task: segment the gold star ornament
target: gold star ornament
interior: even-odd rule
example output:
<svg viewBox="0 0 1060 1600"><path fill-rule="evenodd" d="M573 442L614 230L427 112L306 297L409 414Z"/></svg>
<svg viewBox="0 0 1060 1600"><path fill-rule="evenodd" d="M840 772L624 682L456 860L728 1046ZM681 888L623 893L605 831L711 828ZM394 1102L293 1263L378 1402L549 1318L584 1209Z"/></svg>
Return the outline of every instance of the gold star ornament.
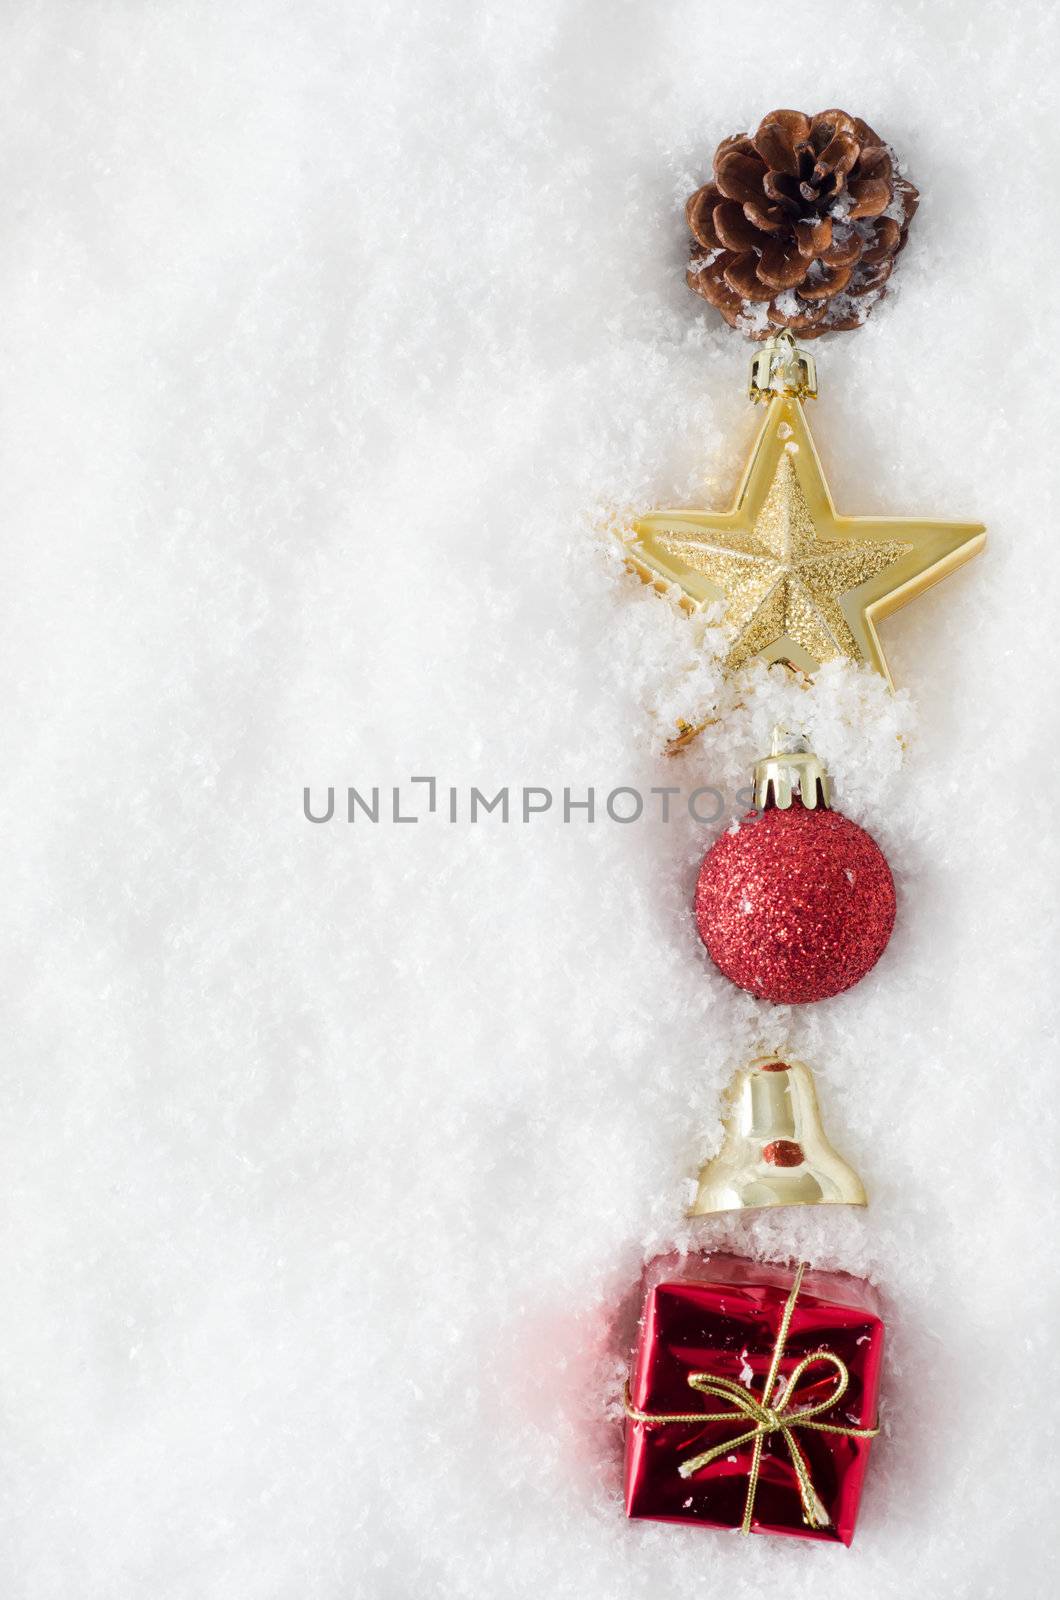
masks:
<svg viewBox="0 0 1060 1600"><path fill-rule="evenodd" d="M633 568L659 588L677 585L688 610L721 600L733 639L724 665L732 671L755 658L785 664L811 677L824 662L841 659L867 663L892 683L876 627L878 622L980 552L986 539L982 524L840 516L834 506L800 400L817 393L813 361L786 333L762 348L752 365L751 397L769 404L731 511L657 510L637 520L627 551Z"/></svg>

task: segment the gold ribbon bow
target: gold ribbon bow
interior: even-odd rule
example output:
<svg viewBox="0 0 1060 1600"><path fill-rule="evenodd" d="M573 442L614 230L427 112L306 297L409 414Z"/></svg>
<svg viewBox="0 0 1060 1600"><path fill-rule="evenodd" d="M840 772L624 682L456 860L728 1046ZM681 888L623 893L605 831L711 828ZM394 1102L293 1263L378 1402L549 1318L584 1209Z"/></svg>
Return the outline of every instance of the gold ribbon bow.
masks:
<svg viewBox="0 0 1060 1600"><path fill-rule="evenodd" d="M788 1448L797 1478L804 1520L811 1529L829 1526L829 1518L815 1491L806 1460L793 1431L798 1428L857 1438L873 1438L880 1428L847 1427L815 1420L834 1407L846 1392L851 1378L843 1360L833 1352L825 1350L807 1355L793 1370L778 1405L770 1404L807 1263L799 1265L782 1317L761 1399L732 1380L697 1371L688 1375L687 1384L699 1393L732 1403L734 1409L720 1412L647 1413L632 1405L628 1382L625 1394L625 1412L635 1422L650 1425L706 1423L746 1419L754 1424L744 1432L683 1462L677 1470L686 1479L718 1458L753 1440L753 1449L741 1533L747 1536L751 1529L765 1437L775 1433L781 1434ZM834 1367L838 1379L832 1393L812 1405L799 1407L792 1399L805 1373L817 1364Z"/></svg>

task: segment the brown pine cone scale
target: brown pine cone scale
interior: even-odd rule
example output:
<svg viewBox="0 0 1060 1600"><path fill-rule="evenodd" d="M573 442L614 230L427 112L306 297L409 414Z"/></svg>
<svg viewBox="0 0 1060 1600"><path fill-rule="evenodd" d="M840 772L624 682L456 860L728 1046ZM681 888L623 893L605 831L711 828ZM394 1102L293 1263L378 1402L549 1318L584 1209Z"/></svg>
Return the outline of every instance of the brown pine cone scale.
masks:
<svg viewBox="0 0 1060 1600"><path fill-rule="evenodd" d="M835 108L812 117L791 109L770 112L753 135L736 135L722 142L714 157L713 178L687 200L686 217L694 239L687 276L688 286L718 309L732 326L759 340L785 327L805 338L861 326L871 306L882 296L919 201L917 188L896 173L893 152L864 121Z"/></svg>

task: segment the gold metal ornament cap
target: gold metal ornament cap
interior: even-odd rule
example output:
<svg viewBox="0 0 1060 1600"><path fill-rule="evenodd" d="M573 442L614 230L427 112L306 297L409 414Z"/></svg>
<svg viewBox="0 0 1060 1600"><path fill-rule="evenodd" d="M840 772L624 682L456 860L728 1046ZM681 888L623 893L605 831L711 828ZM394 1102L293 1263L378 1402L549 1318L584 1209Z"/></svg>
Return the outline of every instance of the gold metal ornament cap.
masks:
<svg viewBox="0 0 1060 1600"><path fill-rule="evenodd" d="M700 1170L696 1199L689 1212L689 1216L784 1205L846 1204L865 1207L868 1198L859 1174L833 1149L823 1130L812 1071L806 1064L771 1056L758 1058L737 1073L730 1088L721 1151Z"/></svg>
<svg viewBox="0 0 1060 1600"><path fill-rule="evenodd" d="M798 345L790 331L786 331L768 340L756 353L751 362L750 368L748 394L752 402L767 402L778 396L800 399L816 398L818 394L816 364L814 358L806 349Z"/></svg>
<svg viewBox="0 0 1060 1600"><path fill-rule="evenodd" d="M757 809L764 810L771 805L783 810L789 809L796 794L806 809L831 809L832 781L824 765L802 737L794 741L796 748L786 751L781 748L787 736L784 729L778 725L773 731L770 754L756 762L754 769L754 802Z"/></svg>

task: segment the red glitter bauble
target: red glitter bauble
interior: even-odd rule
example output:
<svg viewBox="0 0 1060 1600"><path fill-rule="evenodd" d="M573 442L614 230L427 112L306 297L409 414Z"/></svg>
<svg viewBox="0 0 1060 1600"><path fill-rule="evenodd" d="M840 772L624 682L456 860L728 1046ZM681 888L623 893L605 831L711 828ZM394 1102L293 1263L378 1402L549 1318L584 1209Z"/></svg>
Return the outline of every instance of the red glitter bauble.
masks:
<svg viewBox="0 0 1060 1600"><path fill-rule="evenodd" d="M850 819L824 808L809 811L796 799L789 809L772 808L748 816L736 831L722 835L703 859L695 896L695 914L700 935L717 967L736 985L776 1004L820 1001L849 989L870 971L884 951L893 929L896 907L894 882L886 860L873 839Z"/></svg>

